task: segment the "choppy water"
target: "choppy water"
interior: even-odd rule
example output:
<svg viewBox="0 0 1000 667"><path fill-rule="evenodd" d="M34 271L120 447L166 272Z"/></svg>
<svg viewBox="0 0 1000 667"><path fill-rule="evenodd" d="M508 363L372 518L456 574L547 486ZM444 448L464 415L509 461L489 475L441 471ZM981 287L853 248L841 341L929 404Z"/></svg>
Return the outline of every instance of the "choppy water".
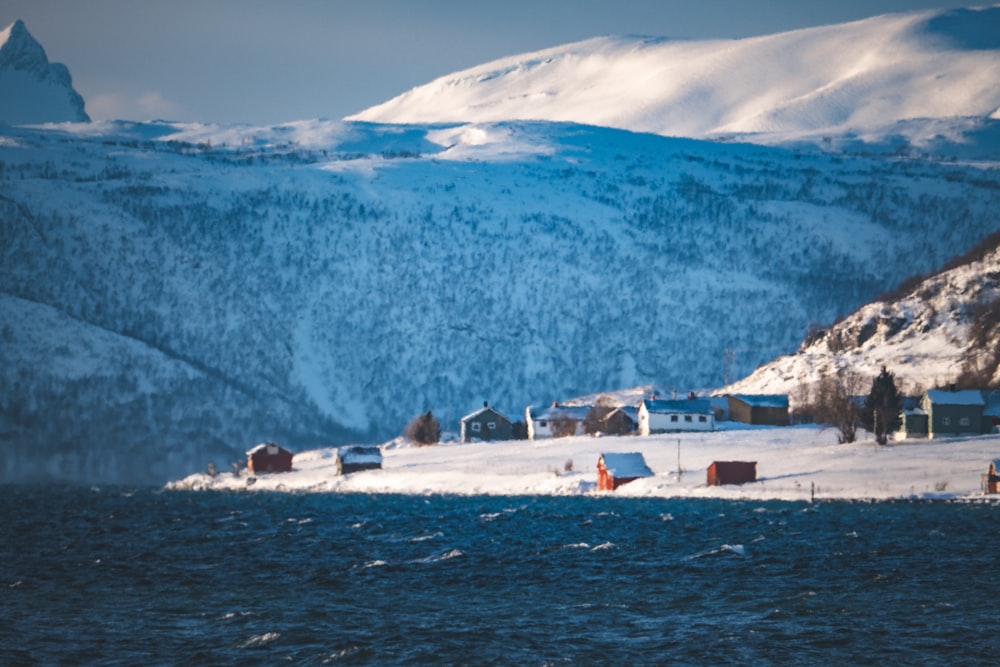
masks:
<svg viewBox="0 0 1000 667"><path fill-rule="evenodd" d="M611 664L996 664L1000 651L1000 506L992 504L731 502L589 497L526 498L188 493L149 490L9 487L0 489L6 512L0 527L0 663L11 664L215 665L220 664L459 664L482 665Z"/></svg>

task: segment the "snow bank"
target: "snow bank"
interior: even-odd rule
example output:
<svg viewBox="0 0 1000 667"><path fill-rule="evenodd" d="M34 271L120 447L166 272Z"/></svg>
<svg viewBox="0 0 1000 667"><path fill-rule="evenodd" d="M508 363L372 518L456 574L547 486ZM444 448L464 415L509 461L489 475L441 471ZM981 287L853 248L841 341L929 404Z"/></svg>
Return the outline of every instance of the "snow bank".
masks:
<svg viewBox="0 0 1000 667"><path fill-rule="evenodd" d="M879 448L871 439L848 445L837 444L834 430L811 427L745 428L704 433L668 434L645 437L576 437L545 440L463 444L456 443L425 447L383 447L383 469L338 476L334 448L297 453L292 473L234 477L230 472L213 477L199 473L166 485L171 490L234 490L308 492L491 495L570 495L597 494L597 460L602 452L641 452L655 475L625 485L613 493L624 497L656 497L801 500L818 499L948 499L981 497L981 481L990 461L1000 457L1000 436L898 442ZM757 460L758 481L740 486L706 486L706 468L715 460Z"/></svg>

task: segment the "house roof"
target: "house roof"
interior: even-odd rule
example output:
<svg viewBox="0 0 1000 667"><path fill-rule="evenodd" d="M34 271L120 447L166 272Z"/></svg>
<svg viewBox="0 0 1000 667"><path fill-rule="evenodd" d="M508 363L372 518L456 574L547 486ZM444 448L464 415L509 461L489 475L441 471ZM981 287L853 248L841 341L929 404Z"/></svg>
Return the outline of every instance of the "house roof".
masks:
<svg viewBox="0 0 1000 667"><path fill-rule="evenodd" d="M257 445L245 453L249 456L253 456L255 454L265 450L269 447L273 447L280 451L284 451L287 453L291 454L291 452L285 448L280 446L275 443L271 442L266 442Z"/></svg>
<svg viewBox="0 0 1000 667"><path fill-rule="evenodd" d="M491 406L485 406L461 418L460 422L466 422L475 418L487 412L490 412L503 419L508 422L512 421L508 417Z"/></svg>
<svg viewBox="0 0 1000 667"><path fill-rule="evenodd" d="M603 453L600 455L605 467L612 476L624 478L627 477L650 477L654 475L652 471L647 465L642 454L637 452L631 453Z"/></svg>
<svg viewBox="0 0 1000 667"><path fill-rule="evenodd" d="M541 408L529 410L532 420L551 420L561 418L568 418L581 421L584 420L592 408L592 406L551 405Z"/></svg>
<svg viewBox="0 0 1000 667"><path fill-rule="evenodd" d="M708 415L713 414L709 400L703 399L691 399L663 400L647 399L643 401L648 412L656 413L704 414Z"/></svg>
<svg viewBox="0 0 1000 667"><path fill-rule="evenodd" d="M381 463L382 457L379 447L375 446L364 446L352 445L339 447L337 451L337 455L343 463L358 464L377 463Z"/></svg>
<svg viewBox="0 0 1000 667"><path fill-rule="evenodd" d="M621 406L616 408L604 416L607 418L616 412L621 412L634 421L638 421L638 408L633 406Z"/></svg>
<svg viewBox="0 0 1000 667"><path fill-rule="evenodd" d="M982 394L979 390L948 391L937 389L931 389L926 392L928 399L932 404L943 405L985 406L985 403Z"/></svg>
<svg viewBox="0 0 1000 667"><path fill-rule="evenodd" d="M752 407L773 408L783 408L787 409L789 406L789 399L787 395L762 395L740 394L732 394L731 397L740 401Z"/></svg>

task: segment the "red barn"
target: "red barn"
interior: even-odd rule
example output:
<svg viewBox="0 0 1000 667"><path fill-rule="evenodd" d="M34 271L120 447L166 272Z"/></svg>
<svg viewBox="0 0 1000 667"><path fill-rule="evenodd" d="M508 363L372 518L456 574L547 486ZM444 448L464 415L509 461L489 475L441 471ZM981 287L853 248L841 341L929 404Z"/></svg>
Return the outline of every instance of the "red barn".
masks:
<svg viewBox="0 0 1000 667"><path fill-rule="evenodd" d="M707 473L707 482L708 486L716 485L739 484L756 481L756 462L728 461L715 461L709 467Z"/></svg>
<svg viewBox="0 0 1000 667"><path fill-rule="evenodd" d="M247 452L247 469L251 474L265 473L288 472L292 470L293 454L288 450L272 442L266 442L258 445Z"/></svg>
<svg viewBox="0 0 1000 667"><path fill-rule="evenodd" d="M647 465L641 453L602 453L597 464L598 474L598 490L612 491L625 484L643 477L650 477L654 474Z"/></svg>

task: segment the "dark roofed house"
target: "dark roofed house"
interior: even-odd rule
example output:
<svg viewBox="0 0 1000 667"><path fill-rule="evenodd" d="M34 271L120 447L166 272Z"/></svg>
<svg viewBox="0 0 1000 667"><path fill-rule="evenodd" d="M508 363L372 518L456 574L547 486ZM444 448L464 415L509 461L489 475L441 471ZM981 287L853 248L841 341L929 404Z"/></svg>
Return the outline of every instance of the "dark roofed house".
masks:
<svg viewBox="0 0 1000 667"><path fill-rule="evenodd" d="M462 418L460 422L460 442L470 442L474 439L487 440L509 440L512 436L512 421L503 414L484 403L482 408Z"/></svg>
<svg viewBox="0 0 1000 667"><path fill-rule="evenodd" d="M336 456L336 462L338 474L343 475L366 470L381 469L382 463L382 456L379 446L352 445L339 447Z"/></svg>
<svg viewBox="0 0 1000 667"><path fill-rule="evenodd" d="M731 420L748 424L785 426L789 425L789 400L787 395L762 395L730 394L728 398L728 412Z"/></svg>
<svg viewBox="0 0 1000 667"><path fill-rule="evenodd" d="M612 491L625 484L640 478L650 477L655 475L647 465L641 453L602 453L597 464L598 472L598 490Z"/></svg>
<svg viewBox="0 0 1000 667"><path fill-rule="evenodd" d="M288 450L272 442L266 442L258 445L247 452L247 470L253 474L287 472L292 470L293 454Z"/></svg>

